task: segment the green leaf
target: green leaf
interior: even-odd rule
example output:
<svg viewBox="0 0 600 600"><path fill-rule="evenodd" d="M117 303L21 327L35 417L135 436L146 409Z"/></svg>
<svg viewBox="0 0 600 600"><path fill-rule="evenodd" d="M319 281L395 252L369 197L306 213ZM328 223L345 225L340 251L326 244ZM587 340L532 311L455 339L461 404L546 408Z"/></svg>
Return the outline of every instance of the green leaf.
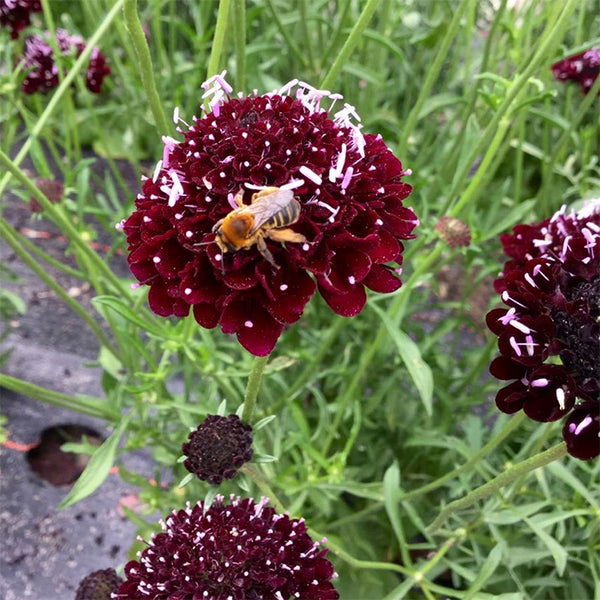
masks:
<svg viewBox="0 0 600 600"><path fill-rule="evenodd" d="M490 552L483 563L479 568L479 571L477 577L473 582L464 597L467 600L480 596L474 596L484 585L491 576L492 576L502 560L503 546L500 544L496 544Z"/></svg>
<svg viewBox="0 0 600 600"><path fill-rule="evenodd" d="M402 546L404 543L404 535L401 522L399 497L400 493L400 471L397 463L395 461L385 472L383 480L384 505L399 545Z"/></svg>
<svg viewBox="0 0 600 600"><path fill-rule="evenodd" d="M418 391L428 416L432 414L433 382L433 377L431 369L428 364L423 361L420 351L416 343L405 333L401 329L396 328L385 312L375 304L371 302L370 307L376 312L383 322L396 345L399 353Z"/></svg>
<svg viewBox="0 0 600 600"><path fill-rule="evenodd" d="M274 462L278 459L276 457L271 455L255 453L252 459L252 462L259 463L267 463Z"/></svg>
<svg viewBox="0 0 600 600"><path fill-rule="evenodd" d="M475 115L471 114L468 118L465 127L465 132L455 173L455 180L463 171L466 166L471 167L471 164L466 165L467 161L471 161L471 155L473 150L479 142L482 134L480 126ZM456 181L452 181L452 186L456 185Z"/></svg>
<svg viewBox="0 0 600 600"><path fill-rule="evenodd" d="M567 550L558 542L530 519L523 517L523 521L528 524L533 531L547 548L554 560L558 575L562 576L566 567L567 557Z"/></svg>
<svg viewBox="0 0 600 600"><path fill-rule="evenodd" d="M265 417L257 422L252 428L254 432L258 431L263 428L268 424L275 419L276 419L276 415L271 415L266 417Z"/></svg>
<svg viewBox="0 0 600 600"><path fill-rule="evenodd" d="M165 337L165 333L164 329L156 326L148 322L141 317L122 300L113 296L103 295L105 296L98 296L92 299L92 303L98 311L102 314L102 308L107 307L123 317L128 321L136 325L142 329L161 338Z"/></svg>
<svg viewBox="0 0 600 600"><path fill-rule="evenodd" d="M177 487L182 488L186 486L187 484L191 482L194 477L194 473L188 473L180 482Z"/></svg>
<svg viewBox="0 0 600 600"><path fill-rule="evenodd" d="M63 509L78 502L92 493L101 485L108 475L113 464L117 448L121 437L126 429L132 415L129 415L124 418L116 429L96 451L91 458L86 468L80 476L69 493L62 501L59 505L57 509Z"/></svg>

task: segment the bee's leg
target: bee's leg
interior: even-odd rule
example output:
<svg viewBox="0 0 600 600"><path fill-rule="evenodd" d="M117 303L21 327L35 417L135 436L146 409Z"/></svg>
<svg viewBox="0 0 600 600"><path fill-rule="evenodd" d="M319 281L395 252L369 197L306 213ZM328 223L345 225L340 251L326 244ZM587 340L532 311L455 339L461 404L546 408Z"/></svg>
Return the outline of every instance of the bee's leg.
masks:
<svg viewBox="0 0 600 600"><path fill-rule="evenodd" d="M212 228L211 232L214 233L217 231L222 224L224 220L225 219L220 219L220 220L216 222Z"/></svg>
<svg viewBox="0 0 600 600"><path fill-rule="evenodd" d="M296 232L289 228L285 228L281 229L271 229L265 234L272 240L278 242L305 243L307 241L304 235Z"/></svg>
<svg viewBox="0 0 600 600"><path fill-rule="evenodd" d="M257 247L262 256L272 265L276 268L279 268L274 259L265 242L264 238L261 236L257 238Z"/></svg>

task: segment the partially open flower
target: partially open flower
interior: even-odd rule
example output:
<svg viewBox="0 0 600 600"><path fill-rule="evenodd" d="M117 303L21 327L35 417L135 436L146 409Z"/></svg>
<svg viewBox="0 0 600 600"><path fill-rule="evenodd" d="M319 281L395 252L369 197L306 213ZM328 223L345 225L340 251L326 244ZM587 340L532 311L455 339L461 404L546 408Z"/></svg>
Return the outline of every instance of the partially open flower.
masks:
<svg viewBox="0 0 600 600"><path fill-rule="evenodd" d="M122 583L122 579L118 577L114 569L110 568L108 569L95 571L86 576L80 583L76 592L75 600L110 600L112 597L112 593L116 592L118 587Z"/></svg>
<svg viewBox="0 0 600 600"><path fill-rule="evenodd" d="M200 479L216 485L220 484L223 479L230 479L234 477L239 467L252 459L252 427L242 422L237 415L233 414L226 417L215 415L208 415L201 425L190 434L188 442L182 444L182 451L188 457L183 464L189 471L196 474Z"/></svg>
<svg viewBox="0 0 600 600"><path fill-rule="evenodd" d="M42 11L41 0L0 0L0 25L11 27L11 39L17 39L20 31L31 24L31 13Z"/></svg>
<svg viewBox="0 0 600 600"><path fill-rule="evenodd" d="M500 354L489 366L494 377L512 382L498 392L496 402L502 412L513 413L522 408L529 417L537 421L553 421L579 410L578 399L597 406L600 401L600 371L598 361L600 354L600 200L592 200L580 212L567 214L563 208L550 219L536 225L514 227L513 234L502 237L506 253L513 259L505 265L503 277L495 283L507 308L492 310L487 316L488 327L497 335Z"/></svg>
<svg viewBox="0 0 600 600"><path fill-rule="evenodd" d="M55 60L53 49L48 42L50 33L46 32L44 37L37 35L29 36L25 42L25 52L23 59L26 68L30 69L22 85L23 91L28 94L32 94L36 92L46 93L59 85L59 70ZM86 75L86 86L92 93L99 93L103 80L111 71L107 64L104 56L96 46L92 52ZM77 57L82 53L87 45L81 36L69 34L65 29L56 29L56 43L63 56L68 56L72 54Z"/></svg>
<svg viewBox="0 0 600 600"><path fill-rule="evenodd" d="M319 549L320 543L311 541L303 519L290 519L287 514L277 514L274 509L267 506L268 498L256 503L251 499L231 498L231 504L224 504L222 496L218 496L206 511L202 502L170 514L162 525L165 532L155 535L141 554L139 561L130 561L125 567L126 579L113 598L132 600L180 600L208 598L212 600L280 600L294 598L309 600L330 600L340 597L330 581L337 576L331 562L325 558L328 549Z"/></svg>
<svg viewBox="0 0 600 600"><path fill-rule="evenodd" d="M140 282L150 286L149 305L156 314L186 316L191 306L198 324L209 329L219 324L224 333L235 333L241 344L256 356L270 353L285 326L297 321L317 288L334 312L351 317L362 311L366 300L365 288L389 293L401 286L396 269L386 263L402 261L403 240L410 239L417 220L413 211L402 204L413 188L401 180L408 174L378 135L363 135L354 108L346 103L335 113L333 108L342 96L313 88L296 80L269 94L231 97L231 88L220 75L204 84L210 111L189 125L175 115L175 121L184 124L183 141L164 136L164 153L151 178L146 180L137 198L135 211L122 225L128 237L130 269Z"/></svg>
<svg viewBox="0 0 600 600"><path fill-rule="evenodd" d="M553 64L551 68L553 75L557 80L564 81L572 81L578 83L584 93L587 94L600 74L600 48L592 48L588 50L566 58Z"/></svg>

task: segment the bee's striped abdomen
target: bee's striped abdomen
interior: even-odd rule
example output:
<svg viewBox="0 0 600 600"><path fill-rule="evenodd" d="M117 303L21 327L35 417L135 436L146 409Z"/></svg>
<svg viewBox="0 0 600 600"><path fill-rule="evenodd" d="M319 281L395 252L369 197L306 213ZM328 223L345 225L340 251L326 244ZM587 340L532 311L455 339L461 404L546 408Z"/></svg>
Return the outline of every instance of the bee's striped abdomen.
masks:
<svg viewBox="0 0 600 600"><path fill-rule="evenodd" d="M273 228L280 228L294 223L298 220L300 213L300 205L296 200L292 200L288 205L273 215L266 221L265 226Z"/></svg>

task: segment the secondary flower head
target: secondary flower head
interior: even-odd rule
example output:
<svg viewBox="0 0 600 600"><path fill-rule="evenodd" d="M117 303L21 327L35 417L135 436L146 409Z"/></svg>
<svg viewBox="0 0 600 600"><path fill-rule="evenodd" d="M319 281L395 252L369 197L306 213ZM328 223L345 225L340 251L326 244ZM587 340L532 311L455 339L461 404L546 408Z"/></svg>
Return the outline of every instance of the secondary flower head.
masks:
<svg viewBox="0 0 600 600"><path fill-rule="evenodd" d="M397 275L403 249L402 241L410 238L418 222L412 210L402 204L413 188L401 180L411 171L405 171L379 135L362 134L357 112L337 94L315 89L296 80L271 93L231 96L232 89L220 74L203 84L208 111L190 125L174 114L182 140L165 137L163 157L137 197L135 212L121 224L128 236L130 269L139 281L150 286L149 301L152 310L161 315L187 316L191 306L197 322L206 329L220 325L224 333L235 333L240 343L256 356L269 354L285 326L297 321L316 289L337 314L353 317L364 308L367 288L380 292L392 292L402 285Z"/></svg>
<svg viewBox="0 0 600 600"><path fill-rule="evenodd" d="M566 58L553 64L551 68L553 75L557 80L564 81L572 81L578 83L584 93L587 94L590 90L600 73L600 48L593 48Z"/></svg>
<svg viewBox="0 0 600 600"><path fill-rule="evenodd" d="M197 475L200 479L216 485L220 484L223 479L232 479L243 464L251 460L253 455L252 444L252 427L242 422L237 415L233 414L226 417L215 415L208 415L201 425L190 434L188 442L182 444L182 451L188 457L183 464L187 470Z"/></svg>
<svg viewBox="0 0 600 600"><path fill-rule="evenodd" d="M64 187L63 183L57 180L46 178L38 178L35 182L36 186L46 197L51 203L57 203L62 199L64 192ZM42 208L38 201L34 197L30 197L30 208L32 212L41 212Z"/></svg>
<svg viewBox="0 0 600 600"><path fill-rule="evenodd" d="M86 576L80 583L76 592L75 600L110 600L113 593L117 591L118 586L122 583L122 579L118 577L114 569L110 568L108 569L95 571Z"/></svg>
<svg viewBox="0 0 600 600"><path fill-rule="evenodd" d="M11 28L11 39L17 39L20 31L31 24L31 13L42 11L41 0L0 0L0 24Z"/></svg>
<svg viewBox="0 0 600 600"><path fill-rule="evenodd" d="M25 51L23 59L26 68L30 69L21 87L25 93L32 94L36 92L46 93L59 85L59 70L55 61L54 52L48 41L50 33L45 31L45 36L35 35L29 36L25 42ZM104 56L97 47L93 48L86 75L86 87L94 93L99 93L103 80L111 71L107 64ZM81 36L69 34L65 29L56 29L56 43L63 56L73 55L78 58L87 45Z"/></svg>
<svg viewBox="0 0 600 600"><path fill-rule="evenodd" d="M231 498L231 504L224 504L222 496L217 496L210 508L205 509L202 502L170 514L162 525L165 531L154 536L140 556L139 561L130 561L125 567L126 579L113 598L132 600L180 600L208 598L212 600L285 600L292 598L311 600L329 600L340 597L330 581L337 576L330 561L325 558L328 551L310 538L303 519L290 519L287 514L277 514L274 509L267 506L268 498L256 503L251 499Z"/></svg>
<svg viewBox="0 0 600 600"><path fill-rule="evenodd" d="M597 424L597 408L600 401L600 370L598 364L600 353L600 200L592 200L578 212L567 213L564 207L551 218L536 225L519 225L513 229L513 235L504 235L502 240L506 254L512 259L506 263L502 276L495 284L508 308L492 310L487 316L488 327L497 335L500 354L490 365L490 372L500 380L513 381L497 393L496 402L502 412L513 413L522 408L529 417L537 421L553 421L572 413L564 432L566 441L571 440L569 451L580 458L582 453L570 450L578 444L573 438L586 428L585 439ZM596 406L588 424L585 415L578 416L582 406ZM600 447L596 438L595 450L589 458L599 455ZM576 405L578 399L584 402Z"/></svg>
<svg viewBox="0 0 600 600"><path fill-rule="evenodd" d="M454 217L444 216L439 219L434 228L445 242L452 248L464 247L469 246L471 239L471 234L468 225Z"/></svg>

